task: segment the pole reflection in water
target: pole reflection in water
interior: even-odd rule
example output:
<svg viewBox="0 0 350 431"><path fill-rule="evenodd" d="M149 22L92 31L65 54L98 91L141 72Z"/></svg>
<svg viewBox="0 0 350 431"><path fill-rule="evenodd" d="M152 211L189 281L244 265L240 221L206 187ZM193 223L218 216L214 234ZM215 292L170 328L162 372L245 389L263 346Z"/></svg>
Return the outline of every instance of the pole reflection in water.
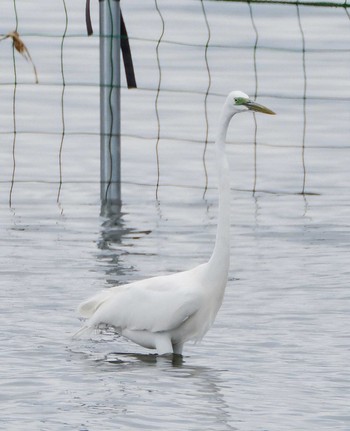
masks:
<svg viewBox="0 0 350 431"><path fill-rule="evenodd" d="M121 256L130 254L123 245L124 241L130 238L134 241L150 233L150 230L140 230L127 226L123 217L122 206L120 202L115 203L111 202L101 202L101 217L103 217L103 221L101 225L101 233L100 238L97 244L101 251L98 255L98 259L105 263L106 280L109 285L116 285L126 283L123 277L126 273L126 267L120 263ZM128 266L127 271L129 273L133 270L133 266Z"/></svg>

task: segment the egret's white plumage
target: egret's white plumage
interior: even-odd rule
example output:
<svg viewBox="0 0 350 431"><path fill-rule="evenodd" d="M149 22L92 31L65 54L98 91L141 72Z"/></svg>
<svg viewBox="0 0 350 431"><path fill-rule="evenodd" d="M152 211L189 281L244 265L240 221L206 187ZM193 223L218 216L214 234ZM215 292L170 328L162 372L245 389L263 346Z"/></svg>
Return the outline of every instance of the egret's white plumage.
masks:
<svg viewBox="0 0 350 431"><path fill-rule="evenodd" d="M209 261L190 270L170 275L155 277L104 290L81 304L78 309L80 314L88 319L85 325L76 335L104 325L110 325L121 335L144 347L157 350L158 354L176 353L181 355L184 342L191 340L199 341L211 326L221 305L227 281L229 266L230 206L229 167L225 152L225 142L228 126L233 115L241 112L254 111L273 114L269 109L250 100L247 95L239 91L229 93L222 111L216 142L216 152L219 183L219 209L217 233L214 250Z"/></svg>

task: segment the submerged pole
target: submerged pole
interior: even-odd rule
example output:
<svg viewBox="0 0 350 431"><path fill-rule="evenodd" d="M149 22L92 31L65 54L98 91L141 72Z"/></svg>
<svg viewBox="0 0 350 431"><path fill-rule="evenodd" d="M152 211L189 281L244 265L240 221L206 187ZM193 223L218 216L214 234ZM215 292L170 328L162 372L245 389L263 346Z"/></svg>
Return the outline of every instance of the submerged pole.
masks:
<svg viewBox="0 0 350 431"><path fill-rule="evenodd" d="M101 204L102 212L108 211L114 207L120 207L121 203L121 175L120 170L121 166L120 157L120 72L120 4L119 0L100 0L99 6L100 22L100 134L101 138L100 145L100 170L101 192Z"/></svg>

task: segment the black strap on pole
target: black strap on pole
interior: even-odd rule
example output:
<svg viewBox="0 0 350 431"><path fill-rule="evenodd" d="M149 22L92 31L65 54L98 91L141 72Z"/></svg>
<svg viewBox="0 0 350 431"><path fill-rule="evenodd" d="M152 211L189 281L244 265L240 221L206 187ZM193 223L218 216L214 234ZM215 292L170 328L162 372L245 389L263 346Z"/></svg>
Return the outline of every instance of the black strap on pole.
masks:
<svg viewBox="0 0 350 431"><path fill-rule="evenodd" d="M129 40L125 24L121 10L120 9L121 37L121 51L122 51L124 67L126 75L127 83L129 89L133 88L137 88L136 80L134 70L130 47Z"/></svg>
<svg viewBox="0 0 350 431"><path fill-rule="evenodd" d="M134 69L131 52L128 35L122 13L120 10L120 26L121 24L120 32L121 38L120 43L122 54L127 83L129 89L137 87ZM90 0L86 0L85 17L88 36L90 36L93 34L93 30L91 21L90 6Z"/></svg>
<svg viewBox="0 0 350 431"><path fill-rule="evenodd" d="M91 21L90 6L90 0L87 0L86 3L85 14L86 24L88 36L91 36L93 33L92 25Z"/></svg>

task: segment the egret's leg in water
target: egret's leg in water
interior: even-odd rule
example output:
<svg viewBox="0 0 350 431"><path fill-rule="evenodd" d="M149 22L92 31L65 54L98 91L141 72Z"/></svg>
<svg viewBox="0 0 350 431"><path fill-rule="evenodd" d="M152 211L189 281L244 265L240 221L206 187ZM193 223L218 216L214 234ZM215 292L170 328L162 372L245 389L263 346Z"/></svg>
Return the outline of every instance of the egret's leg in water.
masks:
<svg viewBox="0 0 350 431"><path fill-rule="evenodd" d="M159 334L154 334L155 338L155 342L157 353L160 355L172 354L173 352L173 347L169 335L162 333L163 334L157 333Z"/></svg>
<svg viewBox="0 0 350 431"><path fill-rule="evenodd" d="M183 347L184 343L179 343L177 344L173 344L173 350L174 354L182 355Z"/></svg>

